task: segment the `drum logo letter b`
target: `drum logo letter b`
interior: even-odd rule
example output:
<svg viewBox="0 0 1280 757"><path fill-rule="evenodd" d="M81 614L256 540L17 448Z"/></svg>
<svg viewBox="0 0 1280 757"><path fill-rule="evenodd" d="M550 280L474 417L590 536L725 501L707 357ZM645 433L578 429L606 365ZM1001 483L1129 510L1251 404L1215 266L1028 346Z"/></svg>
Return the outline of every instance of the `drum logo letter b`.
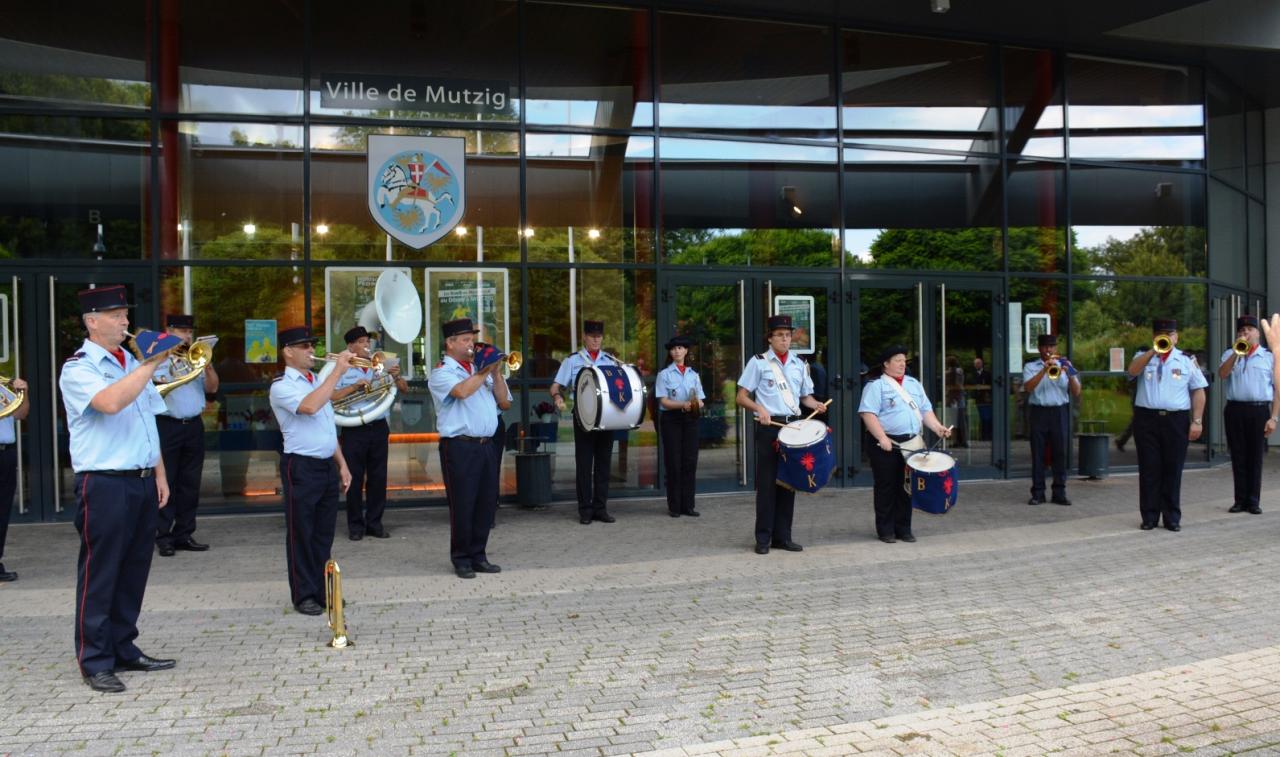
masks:
<svg viewBox="0 0 1280 757"><path fill-rule="evenodd" d="M926 480L922 477L917 477L917 491L924 491L926 488Z"/></svg>

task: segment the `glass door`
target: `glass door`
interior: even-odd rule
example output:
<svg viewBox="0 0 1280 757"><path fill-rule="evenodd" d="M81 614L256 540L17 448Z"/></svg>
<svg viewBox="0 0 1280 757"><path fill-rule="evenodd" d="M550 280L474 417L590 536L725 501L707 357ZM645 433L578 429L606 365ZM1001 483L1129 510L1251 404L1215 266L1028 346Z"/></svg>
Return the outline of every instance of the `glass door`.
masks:
<svg viewBox="0 0 1280 757"><path fill-rule="evenodd" d="M1207 432L1209 457L1211 461L1222 461L1230 458L1222 421L1226 400L1226 383L1217 378L1217 371L1221 363L1220 357L1225 350L1230 349L1235 340L1235 323L1237 318L1245 312L1256 314L1260 312L1261 302L1250 303L1247 295L1236 290L1214 287L1210 299L1210 325L1208 361L1202 368L1210 378L1208 397L1204 420Z"/></svg>

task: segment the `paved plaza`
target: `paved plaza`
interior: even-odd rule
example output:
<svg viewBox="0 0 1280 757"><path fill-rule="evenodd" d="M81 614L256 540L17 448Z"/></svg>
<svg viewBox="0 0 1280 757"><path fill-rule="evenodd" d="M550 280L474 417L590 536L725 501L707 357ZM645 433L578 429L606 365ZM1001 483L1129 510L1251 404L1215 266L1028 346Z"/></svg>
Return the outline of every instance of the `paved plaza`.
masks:
<svg viewBox="0 0 1280 757"><path fill-rule="evenodd" d="M753 496L740 494L700 498L701 518L670 519L660 499L620 501L610 505L618 523L579 525L571 502L541 512L503 508L489 553L504 573L463 581L453 576L448 559L448 514L443 508L394 510L385 518L392 539L336 542L354 647L330 650L324 619L299 615L288 605L282 515L207 517L196 534L212 551L155 559L140 627L143 651L180 660L174 672L122 673L126 694L96 695L81 682L71 649L76 535L69 523L13 526L4 563L22 579L0 587L0 753L149 754L623 754L927 754L1280 753L1280 559L1280 465L1273 454L1264 483L1263 515L1230 514L1230 469L1188 471L1185 477L1183 532L1139 531L1136 476L1069 484L1073 507L1026 506L1028 481L962 482L959 506L946 517L915 516L916 544L881 544L873 536L870 489L834 490L799 499L795 536L805 551L752 554Z"/></svg>

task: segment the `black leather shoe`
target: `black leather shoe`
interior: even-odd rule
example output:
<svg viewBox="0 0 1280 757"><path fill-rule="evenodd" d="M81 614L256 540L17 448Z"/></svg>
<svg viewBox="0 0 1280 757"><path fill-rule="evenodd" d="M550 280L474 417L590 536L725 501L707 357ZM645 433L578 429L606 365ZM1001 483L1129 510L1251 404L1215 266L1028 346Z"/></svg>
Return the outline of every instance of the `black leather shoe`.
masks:
<svg viewBox="0 0 1280 757"><path fill-rule="evenodd" d="M1143 523L1140 528L1145 531L1153 530L1156 526L1153 524Z"/></svg>
<svg viewBox="0 0 1280 757"><path fill-rule="evenodd" d="M296 604L295 608L299 613L307 615L319 615L324 612L324 608L312 598L307 598Z"/></svg>
<svg viewBox="0 0 1280 757"><path fill-rule="evenodd" d="M168 544L158 545L158 552L161 557L171 557L175 555L175 549L173 545Z"/></svg>
<svg viewBox="0 0 1280 757"><path fill-rule="evenodd" d="M206 551L210 548L208 544L200 543L193 539L189 539L181 542L175 542L174 549L178 550L198 552Z"/></svg>
<svg viewBox="0 0 1280 757"><path fill-rule="evenodd" d="M18 573L6 571L2 563L0 563L0 582L12 582L18 580Z"/></svg>
<svg viewBox="0 0 1280 757"><path fill-rule="evenodd" d="M1165 528L1170 531L1177 532L1181 530L1180 525L1166 525Z"/></svg>
<svg viewBox="0 0 1280 757"><path fill-rule="evenodd" d="M99 692L108 693L120 693L125 691L126 687L112 671L108 670L91 675L87 675L83 677L84 682L92 689Z"/></svg>
<svg viewBox="0 0 1280 757"><path fill-rule="evenodd" d="M754 548L755 553L759 555L766 555L769 553L770 549L768 545L758 544Z"/></svg>
<svg viewBox="0 0 1280 757"><path fill-rule="evenodd" d="M695 510L689 510L691 511L686 511L682 514L688 517L700 517L700 513Z"/></svg>
<svg viewBox="0 0 1280 757"><path fill-rule="evenodd" d="M1228 511L1230 513L1238 513L1243 512L1248 508L1238 503L1231 506Z"/></svg>
<svg viewBox="0 0 1280 757"><path fill-rule="evenodd" d="M349 540L354 541L359 541L363 539L364 534L357 532L349 532Z"/></svg>
<svg viewBox="0 0 1280 757"><path fill-rule="evenodd" d="M171 669L176 666L176 660L172 659L156 659L143 654L136 659L131 661L117 661L117 669L145 672L151 672Z"/></svg>
<svg viewBox="0 0 1280 757"><path fill-rule="evenodd" d="M771 544L772 547L792 552L798 552L803 551L803 547L799 544L792 541L785 542L779 542Z"/></svg>
<svg viewBox="0 0 1280 757"><path fill-rule="evenodd" d="M616 518L606 512L606 513L597 514L592 517L596 520L606 523L614 523L616 520Z"/></svg>
<svg viewBox="0 0 1280 757"><path fill-rule="evenodd" d="M887 544L891 544L896 543L896 538L889 536L878 536L879 540Z"/></svg>
<svg viewBox="0 0 1280 757"><path fill-rule="evenodd" d="M384 529L377 530L370 530L365 533L370 536L374 538L382 539L386 539L390 536L388 532Z"/></svg>
<svg viewBox="0 0 1280 757"><path fill-rule="evenodd" d="M468 579L472 579L476 577L476 573L471 567L455 567L455 573L459 578Z"/></svg>
<svg viewBox="0 0 1280 757"><path fill-rule="evenodd" d="M1052 503L1063 506L1071 506L1072 502L1064 496L1065 497L1056 497L1052 499Z"/></svg>
<svg viewBox="0 0 1280 757"><path fill-rule="evenodd" d="M673 518L677 518L680 517L681 513L672 511L669 511L669 517Z"/></svg>
<svg viewBox="0 0 1280 757"><path fill-rule="evenodd" d="M1252 506L1248 511L1252 514L1260 514L1263 512L1259 506Z"/></svg>
<svg viewBox="0 0 1280 757"><path fill-rule="evenodd" d="M584 525L588 525L592 523L593 519L589 516L580 517L579 522Z"/></svg>
<svg viewBox="0 0 1280 757"><path fill-rule="evenodd" d="M1039 505L1043 504L1045 500L1033 497L1028 500L1027 504L1032 506Z"/></svg>
<svg viewBox="0 0 1280 757"><path fill-rule="evenodd" d="M909 543L913 543L917 541L916 537L910 533L905 534L897 537L898 540Z"/></svg>
<svg viewBox="0 0 1280 757"><path fill-rule="evenodd" d="M495 574L501 572L501 567L486 561L473 563L473 568L474 572L481 573Z"/></svg>

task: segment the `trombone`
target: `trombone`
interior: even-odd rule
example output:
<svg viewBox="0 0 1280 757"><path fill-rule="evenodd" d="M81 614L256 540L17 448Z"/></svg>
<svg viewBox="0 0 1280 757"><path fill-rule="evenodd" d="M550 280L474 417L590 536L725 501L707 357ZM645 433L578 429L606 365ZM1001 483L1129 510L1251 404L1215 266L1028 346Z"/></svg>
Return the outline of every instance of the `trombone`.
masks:
<svg viewBox="0 0 1280 757"><path fill-rule="evenodd" d="M1233 351L1237 357L1244 357L1248 355L1251 349L1251 345L1247 338L1242 338L1236 340L1232 347Z"/></svg>
<svg viewBox="0 0 1280 757"><path fill-rule="evenodd" d="M1156 354L1166 354L1172 351L1173 347L1173 343L1171 337L1166 334L1159 334L1154 337L1153 342L1153 349Z"/></svg>

